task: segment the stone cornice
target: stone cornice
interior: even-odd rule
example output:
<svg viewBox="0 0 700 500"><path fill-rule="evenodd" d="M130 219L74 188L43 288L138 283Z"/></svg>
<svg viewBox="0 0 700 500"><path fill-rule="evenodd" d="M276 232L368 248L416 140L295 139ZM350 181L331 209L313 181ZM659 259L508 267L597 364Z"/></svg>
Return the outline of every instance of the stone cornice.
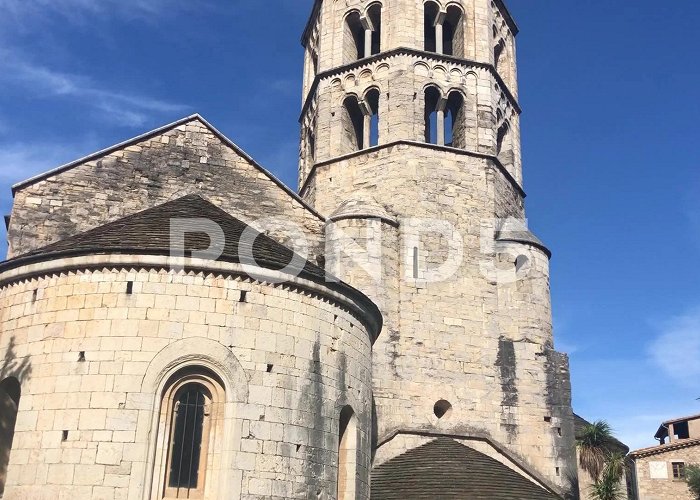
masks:
<svg viewBox="0 0 700 500"><path fill-rule="evenodd" d="M406 47L399 47L394 49L321 72L317 74L311 86L305 99L299 119L300 124L301 123L311 103L315 93L321 80L386 59L397 56L408 56L422 58L437 61L445 61L456 64L484 69L490 71L498 83L513 107L518 114L522 114L522 109L514 95L510 90L498 72L493 64L481 62L414 49Z"/></svg>
<svg viewBox="0 0 700 500"><path fill-rule="evenodd" d="M341 281L333 279L324 282L306 274L301 269L297 276L257 266L252 277L250 269L240 263L226 262L192 258L177 258L165 255L140 254L135 249L132 254L126 251L120 253L100 254L96 252L63 252L50 255L42 255L37 258L20 258L0 264L0 287L16 282L53 274L85 270L94 270L107 268L146 269L181 269L188 272L198 272L237 276L272 286L292 287L307 293L314 293L347 309L366 325L371 342L375 342L382 328L383 318L377 306L360 291Z"/></svg>
<svg viewBox="0 0 700 500"><path fill-rule="evenodd" d="M316 174L316 169L330 164L353 158L396 146L401 145L406 145L453 153L460 155L489 160L495 164L498 170L524 200L526 193L517 181L503 165L496 156L447 146L441 146L433 144L415 141L405 140L400 140L389 143L364 149L344 155L328 159L314 164L299 191L299 193L304 193L308 186L310 179Z"/></svg>

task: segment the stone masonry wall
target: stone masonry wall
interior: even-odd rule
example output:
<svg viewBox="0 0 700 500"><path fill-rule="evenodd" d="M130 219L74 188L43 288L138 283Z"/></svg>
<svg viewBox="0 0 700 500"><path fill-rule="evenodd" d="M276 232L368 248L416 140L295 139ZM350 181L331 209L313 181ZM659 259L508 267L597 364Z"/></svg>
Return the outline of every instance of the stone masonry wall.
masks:
<svg viewBox="0 0 700 500"><path fill-rule="evenodd" d="M48 244L188 194L198 194L231 214L254 226L256 220L262 217L282 217L270 226L270 234L284 244L289 238L287 229L290 224L301 226L309 240L311 259L318 255L322 246L323 220L317 216L219 138L200 120L193 118L189 122L129 146L29 185L16 192L9 231L9 257L17 256Z"/></svg>
<svg viewBox="0 0 700 500"><path fill-rule="evenodd" d="M401 145L362 154L317 167L304 195L322 213L332 213L343 200L353 199L358 193L375 198L398 222L399 265L396 282L387 280L380 297L369 296L382 304L385 331L374 348L374 395L377 406L379 442L398 430L484 437L505 448L529 470L564 490L570 485L564 471L575 469L573 421L567 357L553 351L548 258L542 250L516 242L496 248L493 234L483 230L499 216L522 217L524 209L516 188L487 160L427 147ZM427 272L442 265L451 253L446 237L430 230L444 221L452 225L462 241L463 257L453 274L438 282L427 282ZM405 243L418 230L413 219L429 220L418 241L418 279L413 279L413 246ZM515 278L516 256L528 255L528 272L516 280L503 279L497 272L505 270L508 277ZM438 420L433 413L433 405L442 398L453 405L450 415ZM340 276L350 282L367 283L361 269L354 268ZM385 265L395 266L390 258Z"/></svg>
<svg viewBox="0 0 700 500"><path fill-rule="evenodd" d="M206 498L277 499L335 498L339 412L346 403L352 405L358 417L358 498L368 499L371 413L371 341L363 323L338 302L287 286L268 286L232 275L183 273L110 266L90 271L67 271L3 284L0 288L0 360L7 356L23 362L22 393L9 471L5 500L140 500L148 488L149 447L155 433L153 417L159 411L157 391L165 369L187 362L212 367L226 383L230 427L219 460L233 465L220 471L219 482L228 481L224 494L213 492ZM126 294L127 282L133 282L133 295Z"/></svg>
<svg viewBox="0 0 700 500"><path fill-rule="evenodd" d="M700 465L700 444L695 446L664 452L659 452L649 456L635 458L635 469L639 500L695 500L685 480L673 479L672 462Z"/></svg>

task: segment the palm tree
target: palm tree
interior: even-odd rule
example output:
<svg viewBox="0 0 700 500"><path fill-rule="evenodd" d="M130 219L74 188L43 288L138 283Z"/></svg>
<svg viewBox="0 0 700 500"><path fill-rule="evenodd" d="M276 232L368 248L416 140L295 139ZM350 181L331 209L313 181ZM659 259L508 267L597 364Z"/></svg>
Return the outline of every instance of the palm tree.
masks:
<svg viewBox="0 0 700 500"><path fill-rule="evenodd" d="M623 497L621 482L626 470L626 458L624 454L614 449L614 437L610 425L604 421L597 421L584 427L577 441L577 445L579 453L579 462L582 469L589 473L594 482L589 491L593 500L617 500Z"/></svg>
<svg viewBox="0 0 700 500"><path fill-rule="evenodd" d="M579 453L579 461L581 468L590 474L594 481L600 478L607 460L610 455L610 446L613 441L613 434L610 425L606 422L602 420L586 425L583 429L580 435L577 439L577 445Z"/></svg>

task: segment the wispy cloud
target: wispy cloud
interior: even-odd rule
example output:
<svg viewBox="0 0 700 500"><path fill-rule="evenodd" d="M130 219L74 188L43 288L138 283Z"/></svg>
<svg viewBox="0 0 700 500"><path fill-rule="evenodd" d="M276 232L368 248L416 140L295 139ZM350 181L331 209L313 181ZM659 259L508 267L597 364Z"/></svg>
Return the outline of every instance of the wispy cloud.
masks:
<svg viewBox="0 0 700 500"><path fill-rule="evenodd" d="M660 325L660 332L656 339L652 342L649 348L649 354L659 368L682 385L695 386L700 378L700 307L696 307L682 315L671 318Z"/></svg>
<svg viewBox="0 0 700 500"><path fill-rule="evenodd" d="M55 21L79 23L94 17L107 15L112 16L116 15L129 19L152 19L153 15L188 7L189 3L184 0L0 0L0 9L3 13L0 24L4 26L12 26L17 30L34 24L38 21Z"/></svg>
<svg viewBox="0 0 700 500"><path fill-rule="evenodd" d="M87 139L73 144L59 143L0 143L0 186L3 190L0 197L4 201L9 199L9 192L4 191L11 185L90 153L98 148L94 140Z"/></svg>
<svg viewBox="0 0 700 500"><path fill-rule="evenodd" d="M182 113L188 110L187 106L137 94L131 94L104 88L87 76L58 71L47 67L31 63L9 51L0 51L0 82L21 87L23 93L32 93L40 97L49 98L70 99L96 112L101 119L121 126L136 127L143 126L153 114Z"/></svg>

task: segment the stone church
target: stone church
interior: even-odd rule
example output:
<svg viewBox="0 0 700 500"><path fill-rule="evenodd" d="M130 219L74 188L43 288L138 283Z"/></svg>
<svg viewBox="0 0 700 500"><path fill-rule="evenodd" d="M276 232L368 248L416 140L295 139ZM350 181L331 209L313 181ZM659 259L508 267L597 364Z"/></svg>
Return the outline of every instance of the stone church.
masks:
<svg viewBox="0 0 700 500"><path fill-rule="evenodd" d="M0 267L0 490L5 500L306 499L434 499L533 500L569 498L577 484L574 427L567 355L554 351L549 288L549 250L525 226L515 42L518 28L501 0L316 0L301 41L305 50L298 192L287 187L197 114L14 185L12 214L7 219L10 252Z"/></svg>

